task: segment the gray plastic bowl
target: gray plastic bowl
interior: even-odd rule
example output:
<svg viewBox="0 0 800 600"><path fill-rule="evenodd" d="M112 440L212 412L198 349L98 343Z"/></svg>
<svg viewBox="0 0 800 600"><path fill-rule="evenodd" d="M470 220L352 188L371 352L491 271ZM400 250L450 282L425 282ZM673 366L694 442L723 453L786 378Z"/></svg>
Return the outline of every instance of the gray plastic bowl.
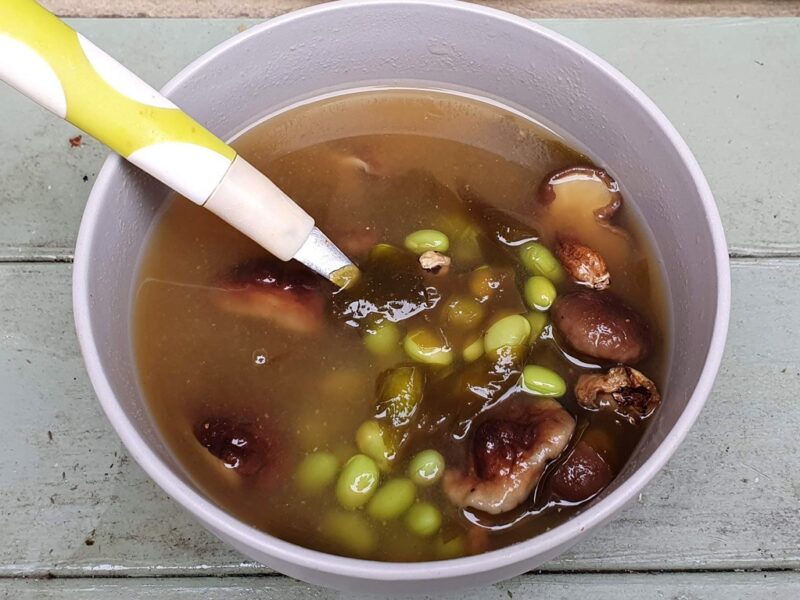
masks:
<svg viewBox="0 0 800 600"><path fill-rule="evenodd" d="M640 90L598 57L557 34L512 15L473 5L453 2L371 0L326 4L279 17L236 36L189 65L163 89L166 95L225 139L275 110L322 93L369 85L414 85L470 91L535 115L571 140L620 180L648 223L664 264L672 310L672 347L665 400L641 445L607 492L580 515L546 533L507 548L472 557L429 563L382 563L333 556L293 545L247 526L217 506L193 484L156 432L137 384L130 335L132 293L138 262L149 230L166 195L165 189L114 155L107 160L92 191L80 229L74 265L74 308L78 335L91 380L108 417L134 459L172 497L193 514L205 527L246 555L300 580L346 590L390 592L437 591L498 581L536 567L570 547L625 506L662 467L686 435L710 391L721 360L729 315L729 266L723 230L711 192L691 152L665 117Z"/></svg>

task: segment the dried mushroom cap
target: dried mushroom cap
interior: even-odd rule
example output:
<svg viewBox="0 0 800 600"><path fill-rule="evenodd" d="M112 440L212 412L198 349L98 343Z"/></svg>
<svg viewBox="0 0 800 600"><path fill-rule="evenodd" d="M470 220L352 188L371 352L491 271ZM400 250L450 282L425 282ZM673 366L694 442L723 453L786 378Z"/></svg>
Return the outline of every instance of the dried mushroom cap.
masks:
<svg viewBox="0 0 800 600"><path fill-rule="evenodd" d="M579 404L585 408L593 410L612 410L633 422L647 418L652 414L660 403L661 397L654 383L639 371L625 366L612 368L605 374L580 375L575 387L575 394Z"/></svg>
<svg viewBox="0 0 800 600"><path fill-rule="evenodd" d="M566 237L559 237L554 252L559 261L575 282L602 291L610 286L610 276L605 261L600 253L572 238Z"/></svg>
<svg viewBox="0 0 800 600"><path fill-rule="evenodd" d="M547 177L540 188L538 200L541 204L550 206L551 210L566 211L573 215L586 213L590 210L595 220L606 226L622 205L622 199L618 185L604 170L591 167L574 167L554 173Z"/></svg>
<svg viewBox="0 0 800 600"><path fill-rule="evenodd" d="M449 269L451 262L451 258L437 251L425 251L419 258L419 262L422 268L435 274L441 273L446 274Z"/></svg>
<svg viewBox="0 0 800 600"><path fill-rule="evenodd" d="M645 358L649 353L652 342L649 326L643 317L611 292L605 291L582 290L558 297L551 311L553 324L568 346L587 356L616 363L635 364Z"/></svg>
<svg viewBox="0 0 800 600"><path fill-rule="evenodd" d="M466 468L453 468L446 471L443 481L444 492L453 504L460 507L469 507L492 514L499 514L514 509L526 500L539 482L548 463L558 457L566 447L574 431L576 421L556 400L542 398L514 403L511 408L500 417L486 420L478 427L473 436L472 449Z"/></svg>
<svg viewBox="0 0 800 600"><path fill-rule="evenodd" d="M571 452L566 460L560 464L553 474L550 484L553 492L557 497L568 502L583 502L593 497L605 488L613 479L614 475L612 469L603 457L592 446L581 440Z"/></svg>
<svg viewBox="0 0 800 600"><path fill-rule="evenodd" d="M321 327L326 301L322 289L323 280L295 261L283 262L276 258L270 257L241 264L227 273L217 281L214 297L215 302L223 311L248 317L262 319L285 329L300 333L313 333Z"/></svg>
<svg viewBox="0 0 800 600"><path fill-rule="evenodd" d="M631 239L627 232L613 224L613 219L622 207L623 199L616 182L602 169L587 167L574 167L554 173L545 178L539 189L537 197L537 218L543 231L552 231L564 236L576 236L583 244L600 253L612 270L628 263L631 257Z"/></svg>
<svg viewBox="0 0 800 600"><path fill-rule="evenodd" d="M263 432L259 432L251 423L235 422L225 418L208 418L196 424L194 428L194 434L198 442L207 449L209 453L221 461L225 468L232 470L243 476L249 476L254 475L270 464L274 450L272 439Z"/></svg>

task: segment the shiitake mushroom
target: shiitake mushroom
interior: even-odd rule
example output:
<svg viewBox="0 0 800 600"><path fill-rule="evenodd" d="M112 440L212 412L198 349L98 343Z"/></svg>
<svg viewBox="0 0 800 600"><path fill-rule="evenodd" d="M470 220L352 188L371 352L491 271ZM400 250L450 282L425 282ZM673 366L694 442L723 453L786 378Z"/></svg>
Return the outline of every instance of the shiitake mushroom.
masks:
<svg viewBox="0 0 800 600"><path fill-rule="evenodd" d="M460 507L469 507L491 514L499 514L514 509L525 501L539 482L548 463L558 457L566 447L575 429L575 420L557 401L549 398L526 399L509 400L478 426L472 438L471 451L464 465L447 469L443 481L443 490L452 503Z"/></svg>
<svg viewBox="0 0 800 600"><path fill-rule="evenodd" d="M578 283L600 289L608 286L607 272L622 268L632 260L634 247L633 238L614 222L623 204L623 199L616 181L601 168L580 166L555 172L546 177L538 189L532 208L542 232L544 244L555 246L558 255L558 241L571 240L581 246L562 248L560 260Z"/></svg>
<svg viewBox="0 0 800 600"><path fill-rule="evenodd" d="M587 356L601 360L632 365L644 359L651 350L652 338L649 326L643 317L636 311L611 292L582 290L560 296L553 305L552 312L553 324L569 347Z"/></svg>
<svg viewBox="0 0 800 600"><path fill-rule="evenodd" d="M269 465L274 458L275 447L272 435L257 429L254 424L241 421L236 421L223 417L212 417L201 420L194 426L194 435L198 442L204 447L227 468L245 477L251 476L256 474Z"/></svg>
<svg viewBox="0 0 800 600"><path fill-rule="evenodd" d="M302 264L293 261L285 262L273 257L265 257L240 264L218 278L213 295L214 302L224 311L246 317L262 319L290 331L301 333L313 333L321 327L327 299L322 287L328 284Z"/></svg>
<svg viewBox="0 0 800 600"><path fill-rule="evenodd" d="M606 374L585 374L580 376L575 386L575 396L580 405L590 410L610 409L633 422L644 419L651 415L660 403L661 397L654 383L641 372L630 367L624 366L611 368Z"/></svg>
<svg viewBox="0 0 800 600"><path fill-rule="evenodd" d="M576 503L585 501L593 497L601 491L612 481L614 474L610 466L602 456L592 446L581 440L571 452L565 461L558 466L550 481L550 488L553 494L559 499Z"/></svg>

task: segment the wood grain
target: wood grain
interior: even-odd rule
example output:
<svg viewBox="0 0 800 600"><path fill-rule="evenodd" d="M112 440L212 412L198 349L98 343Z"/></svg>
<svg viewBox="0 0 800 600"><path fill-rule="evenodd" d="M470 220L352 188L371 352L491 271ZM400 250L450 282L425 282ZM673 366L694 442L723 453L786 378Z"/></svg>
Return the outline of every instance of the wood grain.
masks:
<svg viewBox="0 0 800 600"><path fill-rule="evenodd" d="M93 396L79 355L70 308L70 264L8 264L0 266L0 411L0 435L5 449L0 459L0 576L26 576L242 574L265 573L269 570L248 561L211 536L152 483L126 453ZM800 311L791 309L800 297L800 259L738 260L733 266L734 300L728 349L716 388L697 424L672 460L633 504L593 537L544 567L549 571L584 571L800 568L800 450L795 440L800 423L797 405L800 347L788 332L800 332Z"/></svg>
<svg viewBox="0 0 800 600"><path fill-rule="evenodd" d="M800 95L800 20L694 19L686 20L590 20L546 21L548 25L596 51L625 73L656 101L684 136L707 174L721 211L733 256L786 256L800 254L800 216L791 182L800 180L799 142L800 114L795 105ZM0 191L0 261L71 260L79 220L92 183L107 150L84 135L82 146L73 149L67 140L79 132L6 87L0 88L0 105L11 118L0 119L0 180L4 181ZM197 55L255 21L240 20L190 21L158 20L72 20L71 24L157 87Z"/></svg>
<svg viewBox="0 0 800 600"><path fill-rule="evenodd" d="M689 2L681 0L559 0L479 0L475 3L502 9L527 18L627 17L770 16L800 16L800 2L793 0L708 0ZM125 16L214 18L247 16L264 18L320 3L318 0L196 0L189 2L182 0L43 0L43 4L60 15L83 17Z"/></svg>

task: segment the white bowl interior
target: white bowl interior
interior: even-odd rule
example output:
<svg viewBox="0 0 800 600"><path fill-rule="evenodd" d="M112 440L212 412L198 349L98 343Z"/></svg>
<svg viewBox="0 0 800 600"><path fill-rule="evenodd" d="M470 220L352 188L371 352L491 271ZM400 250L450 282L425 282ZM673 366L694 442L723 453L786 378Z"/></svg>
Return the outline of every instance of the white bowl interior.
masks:
<svg viewBox="0 0 800 600"><path fill-rule="evenodd" d="M610 490L579 518L543 536L492 555L433 565L380 565L306 551L254 531L208 507L155 431L137 384L130 339L132 292L141 250L167 190L118 158L109 158L93 190L79 237L75 271L75 306L79 335L92 380L107 413L134 457L171 494L195 513L205 525L246 553L294 576L345 589L413 591L482 583L519 573L548 559L616 511L641 488L670 455L689 428L707 395L718 365L727 321L728 271L722 228L707 186L692 157L670 125L640 92L606 64L551 32L495 11L461 3L389 2L336 3L294 13L245 32L193 63L167 86L167 96L224 139L282 107L335 90L374 85L416 85L468 91L500 101L536 117L570 139L619 179L649 226L663 261L674 316L671 335L673 346L664 401L644 440Z"/></svg>

